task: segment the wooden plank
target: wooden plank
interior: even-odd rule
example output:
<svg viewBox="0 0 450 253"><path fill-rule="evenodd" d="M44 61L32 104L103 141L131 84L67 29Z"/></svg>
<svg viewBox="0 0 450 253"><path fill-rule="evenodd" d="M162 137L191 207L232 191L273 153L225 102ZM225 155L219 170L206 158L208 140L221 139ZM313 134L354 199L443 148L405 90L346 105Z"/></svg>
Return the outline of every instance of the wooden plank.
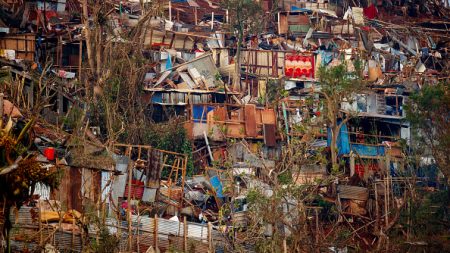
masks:
<svg viewBox="0 0 450 253"><path fill-rule="evenodd" d="M284 34L288 32L288 17L285 15L281 15L279 16L280 18L279 23L280 23L279 27L280 31L279 29L279 34Z"/></svg>
<svg viewBox="0 0 450 253"><path fill-rule="evenodd" d="M10 35L0 38L0 49L6 49L15 50L16 52L16 59L18 59L33 60L35 48L35 35L33 34L24 34L22 35Z"/></svg>
<svg viewBox="0 0 450 253"><path fill-rule="evenodd" d="M262 119L262 123L265 124L271 124L275 125L276 123L276 118L275 111L272 109L265 109L261 111Z"/></svg>
<svg viewBox="0 0 450 253"><path fill-rule="evenodd" d="M225 121L227 117L226 116L226 111L225 107L217 107L214 111L214 121Z"/></svg>
<svg viewBox="0 0 450 253"><path fill-rule="evenodd" d="M196 88L196 85L189 75L188 73L183 72L179 72L179 74L183 81L186 82L186 83L190 89Z"/></svg>
<svg viewBox="0 0 450 253"><path fill-rule="evenodd" d="M269 147L273 147L276 146L276 128L274 124L264 124L263 127L264 137L264 141L265 145Z"/></svg>
<svg viewBox="0 0 450 253"><path fill-rule="evenodd" d="M257 136L256 125L256 106L252 104L249 104L245 105L245 129L246 135L251 137L255 137Z"/></svg>
<svg viewBox="0 0 450 253"><path fill-rule="evenodd" d="M82 210L82 200L80 192L81 194L82 181L82 177L80 169L74 168L70 168L70 180L71 184L70 193L70 199L72 204L71 208L81 212Z"/></svg>

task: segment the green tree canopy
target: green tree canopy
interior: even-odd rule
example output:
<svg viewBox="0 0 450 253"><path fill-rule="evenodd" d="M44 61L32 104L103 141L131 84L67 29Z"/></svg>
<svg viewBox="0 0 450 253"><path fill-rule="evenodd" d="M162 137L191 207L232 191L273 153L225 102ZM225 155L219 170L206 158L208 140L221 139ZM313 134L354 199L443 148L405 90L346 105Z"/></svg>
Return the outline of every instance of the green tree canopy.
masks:
<svg viewBox="0 0 450 253"><path fill-rule="evenodd" d="M418 131L418 139L421 144L425 145L425 149L429 150L439 168L446 178L448 183L450 179L450 130L449 126L450 112L450 95L449 90L450 84L447 82L434 85L429 85L425 86L418 92L410 96L410 102L406 105L407 118L410 122L412 127Z"/></svg>

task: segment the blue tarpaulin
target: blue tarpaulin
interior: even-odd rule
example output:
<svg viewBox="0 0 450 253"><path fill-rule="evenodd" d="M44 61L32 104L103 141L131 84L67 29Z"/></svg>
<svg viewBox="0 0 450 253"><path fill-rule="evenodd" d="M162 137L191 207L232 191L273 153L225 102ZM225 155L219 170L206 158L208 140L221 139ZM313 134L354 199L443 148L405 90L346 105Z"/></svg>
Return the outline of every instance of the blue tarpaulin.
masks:
<svg viewBox="0 0 450 253"><path fill-rule="evenodd" d="M162 100L162 93L155 93L152 95L152 99L151 99L153 103L160 103L164 102Z"/></svg>
<svg viewBox="0 0 450 253"><path fill-rule="evenodd" d="M173 65L172 64L171 55L169 54L167 59L165 68L166 70L171 69L172 69Z"/></svg>
<svg viewBox="0 0 450 253"><path fill-rule="evenodd" d="M362 156L384 156L385 154L385 147L383 146L371 146L363 144L352 144L352 151Z"/></svg>
<svg viewBox="0 0 450 253"><path fill-rule="evenodd" d="M359 144L352 143L350 146L350 141L348 132L346 124L341 127L337 140L338 155L346 155L350 154L350 150L359 155L364 156L385 156L385 146L376 146L363 144ZM332 130L328 129L328 133L327 144L328 148L331 144L331 131Z"/></svg>
<svg viewBox="0 0 450 253"><path fill-rule="evenodd" d="M194 105L193 106L193 120L195 123L199 123L201 122L206 123L207 117L207 113L215 109L216 108L212 106Z"/></svg>
<svg viewBox="0 0 450 253"><path fill-rule="evenodd" d="M349 137L347 127L345 123L341 128L338 136L337 141L338 155L350 154L350 148ZM331 145L331 129L328 129L327 134L328 132L327 142L327 146L330 147Z"/></svg>
<svg viewBox="0 0 450 253"><path fill-rule="evenodd" d="M216 192L216 196L220 198L222 198L224 197L223 192L223 187L221 182L218 176L214 176L210 178L210 182L212 186L215 190Z"/></svg>
<svg viewBox="0 0 450 253"><path fill-rule="evenodd" d="M298 6L291 6L291 11L295 12L296 11L300 12L313 13L311 9L296 7Z"/></svg>

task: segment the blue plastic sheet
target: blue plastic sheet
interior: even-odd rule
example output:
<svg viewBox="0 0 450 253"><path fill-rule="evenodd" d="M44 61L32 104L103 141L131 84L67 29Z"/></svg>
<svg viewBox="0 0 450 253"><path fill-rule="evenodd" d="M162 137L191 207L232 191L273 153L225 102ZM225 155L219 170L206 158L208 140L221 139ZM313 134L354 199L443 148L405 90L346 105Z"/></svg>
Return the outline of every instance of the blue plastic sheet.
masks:
<svg viewBox="0 0 450 253"><path fill-rule="evenodd" d="M215 109L215 107L211 106L197 105L193 105L193 122L198 123L203 122L201 123L206 123L207 119L207 113Z"/></svg>
<svg viewBox="0 0 450 253"><path fill-rule="evenodd" d="M291 11L296 11L300 12L313 13L311 9L296 7L298 6L291 6Z"/></svg>
<svg viewBox="0 0 450 253"><path fill-rule="evenodd" d="M218 176L214 176L210 178L210 182L212 186L215 190L216 192L216 196L220 198L222 198L224 197L223 192L223 187L221 182Z"/></svg>
<svg viewBox="0 0 450 253"><path fill-rule="evenodd" d="M338 136L337 141L338 155L342 155L349 154L350 152L350 148L349 137L347 127L345 123L341 128ZM330 147L331 145L331 131L332 130L328 129L327 134L328 135L327 140L327 146Z"/></svg>
<svg viewBox="0 0 450 253"><path fill-rule="evenodd" d="M152 102L155 103L160 103L164 102L162 100L162 93L161 93L157 92L159 93L154 93L152 96Z"/></svg>
<svg viewBox="0 0 450 253"><path fill-rule="evenodd" d="M352 144L352 148L353 152L354 152L361 156L384 156L385 154L385 147L383 146L371 146L363 144Z"/></svg>
<svg viewBox="0 0 450 253"><path fill-rule="evenodd" d="M329 51L327 51L319 50L319 54L321 55L321 66L324 66L329 64L333 59L333 52Z"/></svg>

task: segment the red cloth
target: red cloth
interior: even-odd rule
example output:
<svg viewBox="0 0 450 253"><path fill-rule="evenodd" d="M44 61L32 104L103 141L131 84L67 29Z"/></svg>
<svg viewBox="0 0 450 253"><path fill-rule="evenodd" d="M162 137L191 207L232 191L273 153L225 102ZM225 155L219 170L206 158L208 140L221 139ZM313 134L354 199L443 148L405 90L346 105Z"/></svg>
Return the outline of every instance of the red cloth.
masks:
<svg viewBox="0 0 450 253"><path fill-rule="evenodd" d="M378 12L375 6L373 5L375 4L372 4L368 7L363 9L363 12L364 16L365 16L370 19L374 19L377 16Z"/></svg>

